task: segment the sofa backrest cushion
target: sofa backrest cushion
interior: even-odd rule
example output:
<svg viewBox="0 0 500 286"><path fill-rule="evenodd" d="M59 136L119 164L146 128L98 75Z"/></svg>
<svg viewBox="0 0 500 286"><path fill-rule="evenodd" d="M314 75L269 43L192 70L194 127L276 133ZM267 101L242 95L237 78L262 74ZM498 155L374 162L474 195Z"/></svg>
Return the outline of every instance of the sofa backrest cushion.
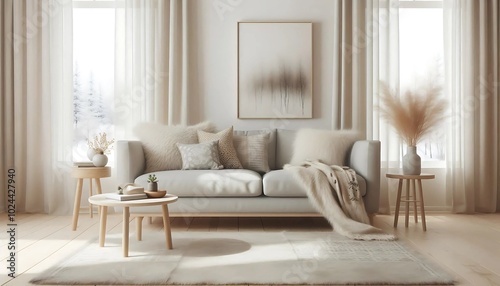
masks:
<svg viewBox="0 0 500 286"><path fill-rule="evenodd" d="M260 130L234 130L233 136L249 136L263 134L269 134L268 142L267 147L267 155L269 168L272 170L276 168L275 166L276 156L276 129L262 129ZM240 142L235 142L234 139L235 146ZM239 138L235 141L241 140L243 139ZM260 170L256 170L254 171L263 172ZM264 161L261 165L265 165ZM237 150L238 153L238 147Z"/></svg>
<svg viewBox="0 0 500 286"><path fill-rule="evenodd" d="M290 164L295 165L299 165L307 160L313 161L318 160L328 165L338 165L342 166L347 164L347 156L355 141L361 139L360 133L356 131L346 130L329 130L307 129L302 129L297 132L293 145L293 154L290 161Z"/></svg>
<svg viewBox="0 0 500 286"><path fill-rule="evenodd" d="M293 145L296 135L297 131L295 130L277 129L276 152L276 169L282 169L284 165L290 163L293 153Z"/></svg>

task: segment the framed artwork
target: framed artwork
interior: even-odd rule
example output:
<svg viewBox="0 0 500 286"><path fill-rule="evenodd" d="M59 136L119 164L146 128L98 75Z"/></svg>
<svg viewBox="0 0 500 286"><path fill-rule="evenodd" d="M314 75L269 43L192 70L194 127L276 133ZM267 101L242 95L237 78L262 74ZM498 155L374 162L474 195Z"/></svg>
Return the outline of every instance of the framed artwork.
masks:
<svg viewBox="0 0 500 286"><path fill-rule="evenodd" d="M312 23L272 22L238 22L238 118L312 118Z"/></svg>

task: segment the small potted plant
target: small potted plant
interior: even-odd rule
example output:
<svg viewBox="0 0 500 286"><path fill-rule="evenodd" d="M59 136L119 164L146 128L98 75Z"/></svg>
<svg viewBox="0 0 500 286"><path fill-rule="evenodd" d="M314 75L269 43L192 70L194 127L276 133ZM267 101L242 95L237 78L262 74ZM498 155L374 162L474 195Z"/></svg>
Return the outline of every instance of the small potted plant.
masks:
<svg viewBox="0 0 500 286"><path fill-rule="evenodd" d="M147 181L148 183L148 190L151 191L157 191L158 189L158 183L157 185L158 180L155 174L150 174Z"/></svg>

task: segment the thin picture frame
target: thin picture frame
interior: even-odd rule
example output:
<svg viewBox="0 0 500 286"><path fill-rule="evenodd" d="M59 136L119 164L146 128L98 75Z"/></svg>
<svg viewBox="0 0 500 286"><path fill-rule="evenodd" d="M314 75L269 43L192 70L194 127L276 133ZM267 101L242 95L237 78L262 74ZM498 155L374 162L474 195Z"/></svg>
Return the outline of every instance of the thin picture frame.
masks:
<svg viewBox="0 0 500 286"><path fill-rule="evenodd" d="M312 22L238 22L238 102L238 118L243 119L303 118L305 119L312 118L313 94L313 78L312 73L313 69Z"/></svg>

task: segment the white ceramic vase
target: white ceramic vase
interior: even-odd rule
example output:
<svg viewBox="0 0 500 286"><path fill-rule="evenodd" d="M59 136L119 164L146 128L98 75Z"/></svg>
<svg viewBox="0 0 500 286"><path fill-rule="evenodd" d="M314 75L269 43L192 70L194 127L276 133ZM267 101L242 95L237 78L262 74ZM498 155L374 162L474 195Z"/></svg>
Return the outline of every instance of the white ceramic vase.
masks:
<svg viewBox="0 0 500 286"><path fill-rule="evenodd" d="M419 155L417 154L416 150L416 146L408 146L407 148L407 152L403 157L403 174L406 175L420 175L421 171L421 159Z"/></svg>
<svg viewBox="0 0 500 286"><path fill-rule="evenodd" d="M108 160L108 157L106 155L102 154L95 154L92 159L94 166L99 167L103 167L107 164Z"/></svg>

